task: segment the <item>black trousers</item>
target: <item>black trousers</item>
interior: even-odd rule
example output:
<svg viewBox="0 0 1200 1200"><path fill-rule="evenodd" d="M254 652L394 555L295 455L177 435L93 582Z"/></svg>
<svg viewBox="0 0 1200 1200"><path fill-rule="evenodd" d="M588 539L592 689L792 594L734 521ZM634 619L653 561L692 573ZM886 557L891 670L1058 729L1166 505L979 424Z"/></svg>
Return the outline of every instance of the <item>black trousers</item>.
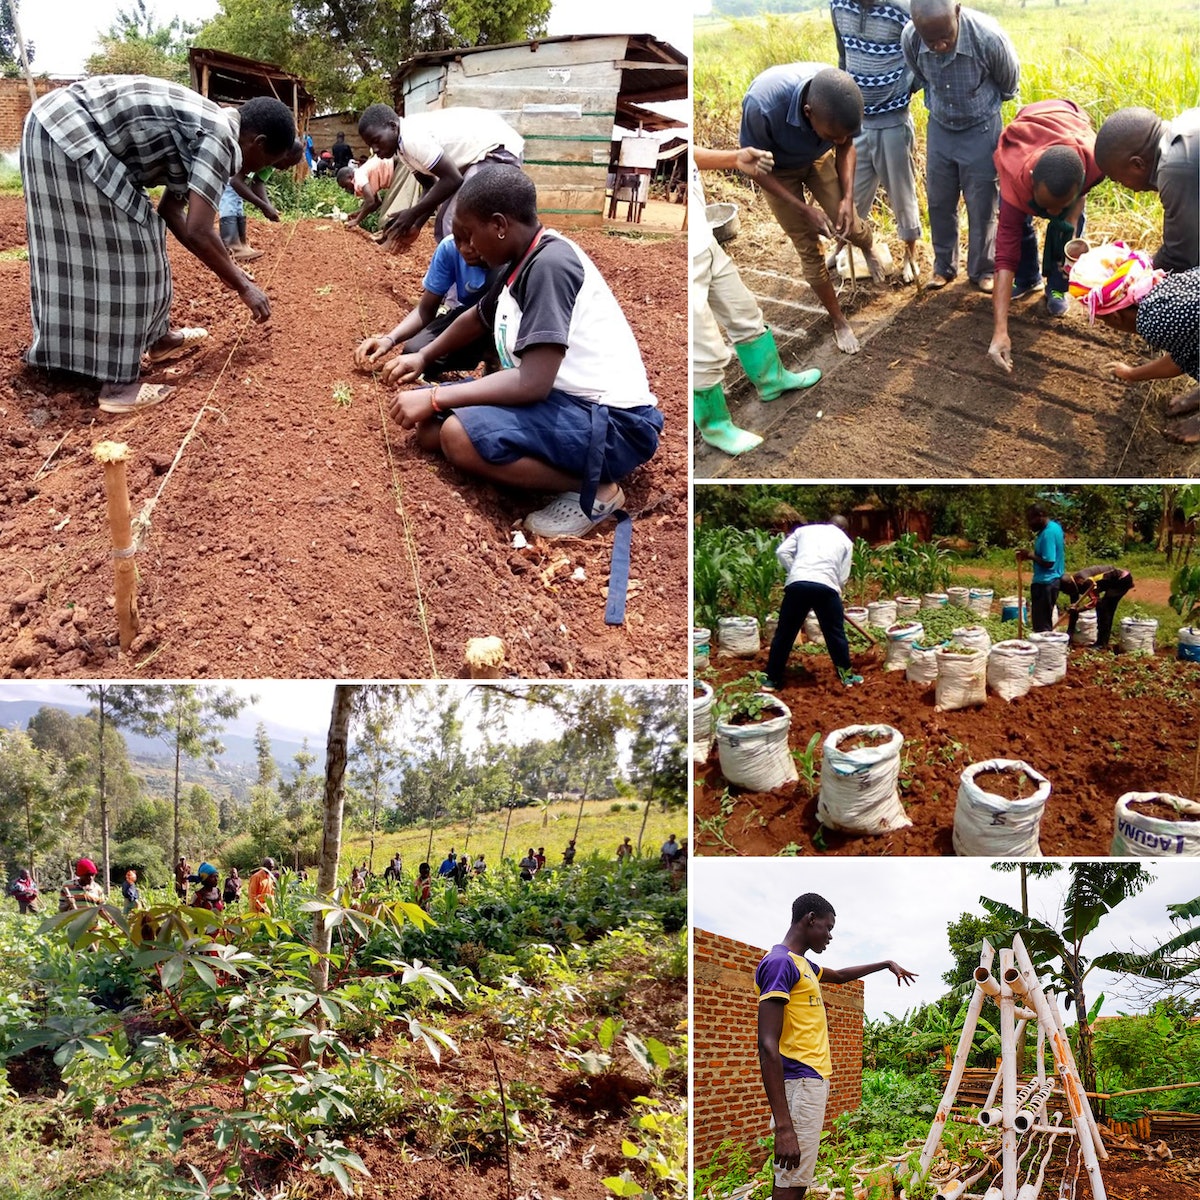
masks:
<svg viewBox="0 0 1200 1200"><path fill-rule="evenodd" d="M781 684L791 650L809 612L815 613L834 665L841 671L849 670L851 665L849 645L845 631L842 599L838 592L823 584L801 581L788 585L785 589L780 611L778 626L770 648L766 673L772 684Z"/></svg>
<svg viewBox="0 0 1200 1200"><path fill-rule="evenodd" d="M1053 630L1054 610L1060 590L1059 578L1049 582L1033 582L1030 586L1032 628L1034 632L1049 632Z"/></svg>
<svg viewBox="0 0 1200 1200"><path fill-rule="evenodd" d="M1134 586L1132 574L1127 574L1110 582L1106 581L1097 585L1098 598L1095 609L1097 617L1097 647L1105 647L1109 642L1116 611L1120 601ZM1068 632L1073 635L1075 630L1079 614L1072 612L1069 616Z"/></svg>

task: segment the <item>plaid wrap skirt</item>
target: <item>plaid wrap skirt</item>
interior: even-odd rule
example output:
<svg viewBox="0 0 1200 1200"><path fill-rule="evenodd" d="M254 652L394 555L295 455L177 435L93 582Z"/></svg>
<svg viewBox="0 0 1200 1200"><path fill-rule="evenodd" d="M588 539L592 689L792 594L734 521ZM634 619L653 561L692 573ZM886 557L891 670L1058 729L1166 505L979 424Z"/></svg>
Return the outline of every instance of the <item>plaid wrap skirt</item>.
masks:
<svg viewBox="0 0 1200 1200"><path fill-rule="evenodd" d="M168 331L172 289L163 222L145 196L147 219L142 223L100 191L81 164L68 157L38 119L31 117L25 121L21 150L21 167L26 202L33 341L25 359L31 367L69 371L107 382L124 383L137 380L142 352Z"/></svg>

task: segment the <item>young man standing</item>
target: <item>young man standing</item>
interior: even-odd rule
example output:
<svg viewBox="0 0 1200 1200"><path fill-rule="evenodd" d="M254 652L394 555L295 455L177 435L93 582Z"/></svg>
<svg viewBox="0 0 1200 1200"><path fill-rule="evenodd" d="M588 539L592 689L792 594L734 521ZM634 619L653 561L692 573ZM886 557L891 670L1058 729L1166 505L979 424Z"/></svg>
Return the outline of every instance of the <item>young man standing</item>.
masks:
<svg viewBox="0 0 1200 1200"><path fill-rule="evenodd" d="M1028 509L1027 518L1028 527L1035 535L1033 551L1017 550L1017 558L1022 561L1032 561L1034 568L1030 594L1033 632L1051 632L1054 625L1054 611L1065 566L1065 539L1061 524L1049 518L1042 505L1033 505Z"/></svg>
<svg viewBox="0 0 1200 1200"><path fill-rule="evenodd" d="M758 996L758 1048L762 1080L773 1119L775 1175L772 1200L801 1200L812 1180L832 1072L832 1061L820 983L847 983L887 969L901 982L910 984L916 975L890 960L836 970L818 966L807 955L824 953L831 941L836 917L832 904L817 893L806 893L793 901L790 927L782 940L761 960L754 979Z"/></svg>
<svg viewBox="0 0 1200 1200"><path fill-rule="evenodd" d="M983 293L993 292L998 192L997 173L993 158L1001 131L1001 103L1016 96L1019 79L1019 63L1010 39L992 19L949 0L911 0L912 21L903 32L904 56L913 75L913 90L923 89L928 111L926 185L934 263L933 275L925 286L933 291L944 287L958 274L958 208L961 195L967 211L969 233L967 270L969 278Z"/></svg>
<svg viewBox="0 0 1200 1200"><path fill-rule="evenodd" d="M848 72L864 96L863 130L855 140L857 162L854 183L854 203L858 215L868 221L879 184L883 185L896 222L897 233L906 246L901 278L906 284L917 281L916 245L921 231L914 164L915 132L910 106L912 76L904 57L901 34L910 17L908 0L831 0L830 8L838 49L838 68Z"/></svg>

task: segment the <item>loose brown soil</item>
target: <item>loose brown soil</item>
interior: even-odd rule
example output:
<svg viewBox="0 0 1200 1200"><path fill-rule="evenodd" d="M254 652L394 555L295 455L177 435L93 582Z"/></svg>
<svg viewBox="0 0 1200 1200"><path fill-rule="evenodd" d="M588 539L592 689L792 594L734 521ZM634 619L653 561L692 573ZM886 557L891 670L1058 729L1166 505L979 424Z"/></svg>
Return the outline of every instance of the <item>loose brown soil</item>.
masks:
<svg viewBox="0 0 1200 1200"><path fill-rule="evenodd" d="M891 735L880 733L862 732L840 742L837 748L841 753L849 753L855 750L864 749L872 749L889 741Z"/></svg>
<svg viewBox="0 0 1200 1200"><path fill-rule="evenodd" d="M407 256L392 258L338 223L308 220L293 224L251 223L253 245L267 252L252 268L272 299L272 320L261 328L205 268L169 238L175 282L174 323L206 326L211 336L199 355L145 378L178 387L168 403L130 419L98 413L93 391L27 371L18 356L30 339L27 262L0 259L0 462L0 614L0 674L11 676L429 677L458 675L467 638L497 634L508 644L507 673L529 677L672 677L685 673L687 557L686 244L681 238L633 241L588 230L576 238L604 273L632 324L667 421L659 453L625 483L628 509L635 516L628 614L623 628L603 624L612 523L587 538L512 549L512 529L540 500L467 479L385 418L388 389L352 368L351 349L364 334L388 327L416 301L433 243L428 233ZM90 450L104 438L130 444L129 485L135 514L155 496L198 413L195 432L154 508L148 541L137 556L141 631L132 654L118 657L102 479ZM0 237L20 244L24 202L0 196Z"/></svg>
<svg viewBox="0 0 1200 1200"><path fill-rule="evenodd" d="M1125 385L1107 375L1106 364L1117 359L1136 364L1157 356L1138 337L1090 325L1078 304L1061 320L1049 319L1041 296L1013 303L1008 320L1015 368L1007 375L986 357L992 330L992 301L961 276L943 291L931 292L901 284L841 286L839 300L863 345L859 355L843 355L834 346L830 321L803 277L799 257L778 228L764 201L743 188L714 188L708 199L732 199L741 203L741 234L726 247L776 332L783 362L791 369L819 367L825 375L816 386L764 404L736 365L727 371L727 392L735 423L765 436L761 447L734 459L697 441L697 478L1133 478L1195 475L1200 463L1196 448L1176 446L1163 438L1167 399L1194 386L1187 377L1156 384ZM928 243L918 247L923 281L931 276L932 258ZM898 265L903 245L891 238L892 257Z"/></svg>
<svg viewBox="0 0 1200 1200"><path fill-rule="evenodd" d="M1022 771L994 771L978 772L974 777L975 785L992 797L1008 801L1015 801L1027 798L1035 794L1038 786Z"/></svg>
<svg viewBox="0 0 1200 1200"><path fill-rule="evenodd" d="M1072 651L1067 679L1007 703L990 693L985 706L951 712L936 712L933 689L906 682L903 672L885 672L865 653L854 662L865 684L847 689L838 682L827 655L794 654L781 696L793 712L789 744L801 750L812 736L856 724L890 724L906 735L901 758L901 798L913 826L875 837L820 832L816 817L817 800L803 780L762 794L730 787L731 811L716 752L696 768L694 842L697 854L772 855L793 844L801 853L888 855L952 853L953 817L961 773L968 765L995 758L1024 760L1050 780L1053 787L1041 823L1040 847L1045 855L1104 856L1111 852L1116 799L1127 791L1157 791L1190 796L1195 758L1200 674L1165 655L1137 660L1108 653ZM706 680L724 683L765 665L765 654L751 664L715 660Z"/></svg>
<svg viewBox="0 0 1200 1200"><path fill-rule="evenodd" d="M1128 805L1130 809L1148 817L1160 820L1176 822L1189 821L1200 821L1200 813L1183 812L1167 802L1159 800L1139 801L1132 802Z"/></svg>
<svg viewBox="0 0 1200 1200"><path fill-rule="evenodd" d="M752 716L744 712L733 713L725 718L725 722L731 725L741 727L763 724L779 718L785 715L783 710L773 706L764 708L758 716Z"/></svg>

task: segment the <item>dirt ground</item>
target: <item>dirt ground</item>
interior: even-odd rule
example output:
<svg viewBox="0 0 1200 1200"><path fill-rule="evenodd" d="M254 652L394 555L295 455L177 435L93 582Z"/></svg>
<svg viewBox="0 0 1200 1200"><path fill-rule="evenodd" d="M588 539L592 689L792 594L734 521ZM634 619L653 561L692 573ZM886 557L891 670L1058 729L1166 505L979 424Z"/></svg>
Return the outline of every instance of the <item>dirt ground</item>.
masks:
<svg viewBox="0 0 1200 1200"><path fill-rule="evenodd" d="M946 289L933 293L900 283L841 285L841 300L863 347L854 357L836 351L828 318L803 278L799 258L761 201L746 203L747 191L719 196L742 201L742 232L726 247L774 328L785 365L822 368L824 379L815 387L763 404L735 363L727 371L727 392L735 422L766 437L762 447L735 459L697 443L696 477L845 479L850 478L1152 478L1194 475L1200 466L1197 449L1177 446L1161 437L1167 398L1193 385L1191 379L1127 386L1107 377L1103 365L1119 358L1136 364L1154 356L1138 338L1089 324L1078 304L1063 320L1051 321L1039 296L1014 303L1009 316L1015 370L1007 376L986 357L992 325L991 298L977 291L962 275ZM923 281L932 273L932 251L926 242L920 248ZM895 263L901 262L902 244L888 241Z"/></svg>
<svg viewBox="0 0 1200 1200"><path fill-rule="evenodd" d="M512 528L540 501L472 481L415 446L415 440L386 419L386 388L352 368L351 350L364 333L388 328L416 300L433 241L428 232L409 255L393 258L335 222L312 220L291 224L251 223L252 241L267 254L252 267L272 299L272 320L261 328L211 274L169 238L175 282L174 323L208 327L207 347L181 365L145 377L179 387L168 403L131 419L98 413L93 392L57 383L23 368L18 353L30 341L27 262L0 260L0 405L5 483L0 488L0 673L16 676L454 677L468 637L498 634L508 645L508 673L529 677L666 677L684 674L687 563L686 248L682 239L632 240L587 230L577 238L605 275L630 319L667 421L659 453L626 482L627 507L635 517L626 626L611 628L603 622L612 524L587 538L512 550ZM90 451L103 438L130 444L129 488L135 514L164 487L138 558L141 633L132 656L117 657L102 477ZM23 218L22 200L0 197L0 234ZM195 433L168 482L165 474L201 409Z"/></svg>
<svg viewBox="0 0 1200 1200"><path fill-rule="evenodd" d="M986 706L950 712L935 712L935 690L906 682L903 672L882 672L881 659L865 653L854 657L865 684L848 689L839 684L827 655L793 655L782 697L792 712L790 746L802 752L815 731L822 737L851 724L886 723L904 732L900 793L911 827L881 835L848 835L821 829L816 819L819 766L811 796L804 780L762 794L725 786L715 749L696 771L694 848L701 854L773 855L792 845L801 854L926 855L953 854L952 833L960 774L968 765L992 758L1022 759L1049 779L1053 787L1041 821L1040 846L1045 856L1105 856L1111 851L1116 799L1127 791L1158 791L1191 796L1197 734L1195 714L1200 682L1192 664L1178 663L1161 653L1148 663L1105 652L1075 650L1065 680L1007 703L989 692ZM714 660L710 682L716 685L765 667L765 650L754 660Z"/></svg>

